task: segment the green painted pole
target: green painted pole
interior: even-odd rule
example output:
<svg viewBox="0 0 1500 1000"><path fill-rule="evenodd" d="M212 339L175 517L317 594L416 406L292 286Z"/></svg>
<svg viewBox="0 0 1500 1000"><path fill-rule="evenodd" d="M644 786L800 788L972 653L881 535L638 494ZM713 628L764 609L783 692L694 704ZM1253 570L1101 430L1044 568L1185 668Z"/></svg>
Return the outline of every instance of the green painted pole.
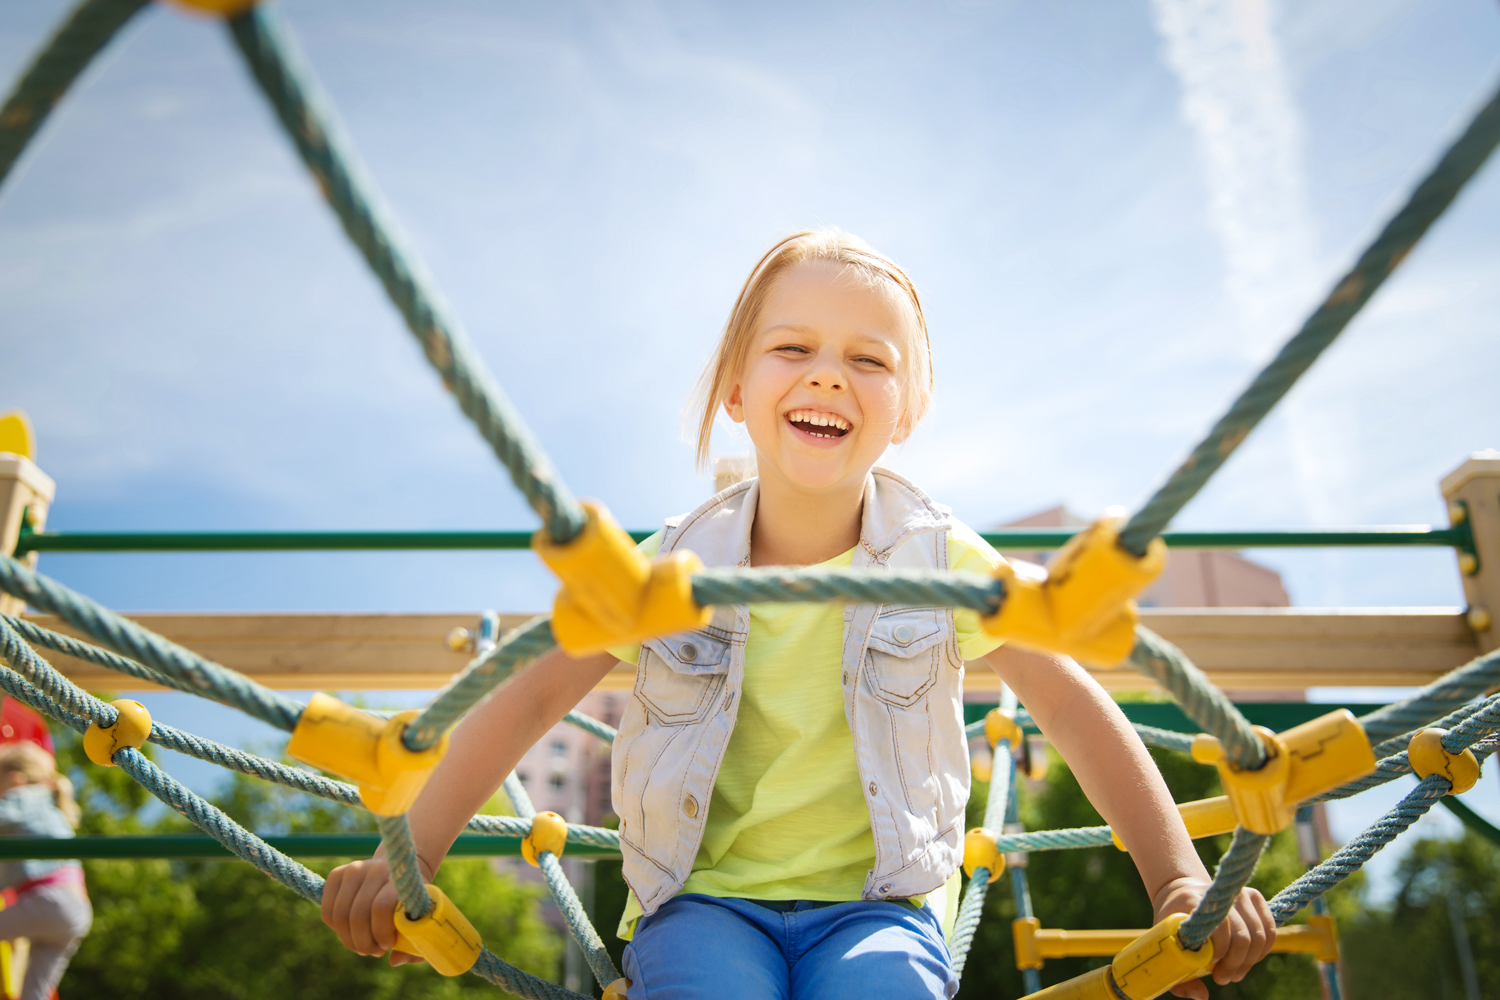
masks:
<svg viewBox="0 0 1500 1000"><path fill-rule="evenodd" d="M109 859L177 859L230 860L235 857L216 841L202 834L137 836L90 836L67 838L0 837L0 860ZM378 834L311 834L263 837L270 846L293 858L369 858L381 841ZM449 852L449 856L520 856L521 837L508 835L461 834ZM621 857L618 851L583 844L568 844L567 857L615 859Z"/></svg>
<svg viewBox="0 0 1500 1000"><path fill-rule="evenodd" d="M231 532L22 532L14 554L18 557L34 552L223 552L443 550L529 550L533 533L521 531L363 531L357 532L249 531ZM1162 536L1170 547L1184 549L1234 549L1283 547L1466 546L1466 534L1460 529L1436 529L1422 524L1328 529L1293 529L1270 531L1168 531ZM1003 551L1038 551L1061 548L1077 529L1013 529L982 534L990 544ZM639 542L654 532L631 531L632 538Z"/></svg>

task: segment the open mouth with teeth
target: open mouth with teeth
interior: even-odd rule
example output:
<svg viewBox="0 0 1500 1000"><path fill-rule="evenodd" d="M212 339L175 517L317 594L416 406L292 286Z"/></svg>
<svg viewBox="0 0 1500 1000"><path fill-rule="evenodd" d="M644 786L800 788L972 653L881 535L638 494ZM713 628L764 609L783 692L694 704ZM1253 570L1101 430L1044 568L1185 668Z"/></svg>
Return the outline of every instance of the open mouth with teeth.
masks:
<svg viewBox="0 0 1500 1000"><path fill-rule="evenodd" d="M849 432L851 425L847 420L834 414L812 410L795 410L786 414L785 419L795 428L815 437L831 439L841 438Z"/></svg>

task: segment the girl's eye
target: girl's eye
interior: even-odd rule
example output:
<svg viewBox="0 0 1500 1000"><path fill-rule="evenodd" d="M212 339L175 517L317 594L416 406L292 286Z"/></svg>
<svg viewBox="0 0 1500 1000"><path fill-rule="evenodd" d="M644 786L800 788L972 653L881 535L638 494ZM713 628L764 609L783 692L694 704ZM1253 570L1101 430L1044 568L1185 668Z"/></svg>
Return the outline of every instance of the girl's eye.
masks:
<svg viewBox="0 0 1500 1000"><path fill-rule="evenodd" d="M798 345L783 345L774 349L777 352L788 352L802 354L806 354L810 353L807 349Z"/></svg>
<svg viewBox="0 0 1500 1000"><path fill-rule="evenodd" d="M887 367L884 361L877 358L866 356L864 357L859 357L854 359L856 362L869 364L883 368Z"/></svg>

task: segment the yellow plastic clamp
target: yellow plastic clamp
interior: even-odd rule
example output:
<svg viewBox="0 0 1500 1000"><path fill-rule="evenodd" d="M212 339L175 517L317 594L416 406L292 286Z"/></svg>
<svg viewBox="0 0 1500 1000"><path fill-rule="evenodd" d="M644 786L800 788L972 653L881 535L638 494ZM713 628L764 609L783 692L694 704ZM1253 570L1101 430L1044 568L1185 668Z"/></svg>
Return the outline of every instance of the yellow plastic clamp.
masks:
<svg viewBox="0 0 1500 1000"><path fill-rule="evenodd" d="M1012 927L1016 965L1018 970L1043 968L1044 963L1038 944L1039 919L1034 917L1026 917L1013 920Z"/></svg>
<svg viewBox="0 0 1500 1000"><path fill-rule="evenodd" d="M712 609L699 607L692 597L691 577L704 566L692 552L678 551L648 561L603 506L585 501L588 521L583 533L565 545L556 545L543 529L535 534L532 546L563 583L553 607L552 630L560 646L570 654L581 655L708 625Z"/></svg>
<svg viewBox="0 0 1500 1000"><path fill-rule="evenodd" d="M406 916L404 909L397 907L394 916L398 937L397 950L406 951L408 945L442 975L452 977L468 972L479 958L482 948L481 938L467 919L437 886L429 884L426 888L433 901L433 907L423 918L412 920Z"/></svg>
<svg viewBox="0 0 1500 1000"><path fill-rule="evenodd" d="M1306 920L1307 935L1315 940L1315 946L1309 949L1317 961L1330 963L1339 961L1339 949L1336 925L1332 914L1310 914ZM1278 929L1278 937L1296 928L1288 927Z"/></svg>
<svg viewBox="0 0 1500 1000"><path fill-rule="evenodd" d="M567 825L565 819L555 812L548 811L535 814L530 831L521 844L522 855L528 863L534 867L539 867L539 855L543 852L549 852L559 857L563 854L567 836Z"/></svg>
<svg viewBox="0 0 1500 1000"><path fill-rule="evenodd" d="M622 977L612 982L604 989L600 1000L626 1000L628 991L631 985L630 981Z"/></svg>
<svg viewBox="0 0 1500 1000"><path fill-rule="evenodd" d="M23 411L16 410L0 414L0 453L9 453L32 460L36 459L36 448L34 431L27 415Z"/></svg>
<svg viewBox="0 0 1500 1000"><path fill-rule="evenodd" d="M1227 795L1202 800L1180 803L1177 807L1190 837L1196 839L1232 832L1238 824L1233 808ZM1127 850L1119 836L1112 831L1112 839L1116 847L1122 851Z"/></svg>
<svg viewBox="0 0 1500 1000"><path fill-rule="evenodd" d="M1456 754L1446 751L1441 741L1447 730L1429 727L1417 733L1409 743L1408 756L1413 770L1421 779L1438 772L1449 780L1452 786L1449 794L1460 794L1473 788L1480 776L1480 766L1472 750L1468 749Z"/></svg>
<svg viewBox="0 0 1500 1000"><path fill-rule="evenodd" d="M971 878L976 868L983 867L989 870L988 883L992 883L998 879L1005 869L1004 855L999 852L996 834L987 828L979 827L967 832L964 842L963 869Z"/></svg>
<svg viewBox="0 0 1500 1000"><path fill-rule="evenodd" d="M1194 740L1190 751L1196 761L1217 765L1221 780L1239 824L1256 833L1272 834L1292 824L1298 803L1374 771L1376 763L1367 735L1349 710L1340 709L1278 734L1256 726L1270 757L1259 770L1240 770L1228 761L1217 738L1201 734Z"/></svg>
<svg viewBox="0 0 1500 1000"><path fill-rule="evenodd" d="M93 763L106 767L116 766L112 759L115 752L125 747L139 748L146 742L151 732L152 722L149 711L139 702L127 699L120 699L111 703L118 713L115 723L107 727L101 727L96 723L90 725L83 738L83 746L86 754Z"/></svg>
<svg viewBox="0 0 1500 1000"><path fill-rule="evenodd" d="M1106 965L1077 977L1045 988L1022 999L1024 1000L1120 1000L1120 996L1110 983L1111 967Z"/></svg>
<svg viewBox="0 0 1500 1000"><path fill-rule="evenodd" d="M174 4L193 13L218 16L227 18L236 16L245 12L256 5L257 0L173 0Z"/></svg>
<svg viewBox="0 0 1500 1000"><path fill-rule="evenodd" d="M1159 538L1152 541L1145 555L1138 558L1118 545L1122 516L1106 516L1072 538L1049 564L1047 579L1038 581L1020 578L1009 564L1002 564L995 572L1004 582L1007 596L998 612L982 620L986 631L1021 646L1068 655L1086 664L1102 667L1115 666L1128 655L1134 643L1134 631L1138 618L1133 598L1153 582L1165 566L1166 546Z"/></svg>
<svg viewBox="0 0 1500 1000"><path fill-rule="evenodd" d="M1115 986L1132 1000L1151 1000L1183 981L1199 977L1209 970L1213 963L1213 945L1208 941L1196 952L1183 947L1177 935L1178 928L1187 918L1188 914L1174 914L1162 920L1116 955L1111 965Z"/></svg>
<svg viewBox="0 0 1500 1000"><path fill-rule="evenodd" d="M447 734L434 746L422 751L410 751L402 741L402 733L418 713L416 709L402 712L389 719L380 719L321 692L314 694L299 719L286 750L293 758L356 783L364 805L377 815L394 816L407 813L447 749Z"/></svg>
<svg viewBox="0 0 1500 1000"><path fill-rule="evenodd" d="M985 735L992 749L997 747L1001 739L1008 740L1012 748L1019 748L1024 738L1023 728L1015 721L1013 716L997 708L989 711L985 717Z"/></svg>

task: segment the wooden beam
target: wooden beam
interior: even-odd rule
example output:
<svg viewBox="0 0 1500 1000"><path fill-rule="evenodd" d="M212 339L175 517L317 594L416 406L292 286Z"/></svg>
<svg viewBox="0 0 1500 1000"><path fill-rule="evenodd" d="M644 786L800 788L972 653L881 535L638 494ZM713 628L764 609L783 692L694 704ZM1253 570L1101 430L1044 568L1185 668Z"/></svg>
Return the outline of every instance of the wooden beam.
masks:
<svg viewBox="0 0 1500 1000"><path fill-rule="evenodd" d="M1221 687L1236 689L1300 689L1312 686L1397 686L1426 684L1479 654L1473 634L1459 609L1403 608L1336 610L1285 608L1217 609L1145 609L1142 622L1175 643ZM473 654L452 652L443 640L453 627L476 628L479 614L131 614L139 624L269 687L286 690L434 689L442 686ZM82 687L95 690L127 691L151 689L140 682L60 654L47 653L48 660ZM1148 688L1154 684L1127 667L1093 673L1110 689ZM981 665L967 673L965 688L975 692L998 691L998 679ZM599 685L601 690L629 690L634 683L634 667L621 664ZM37 624L73 635L75 631L49 616L30 616ZM517 627L531 616L501 615L501 629Z"/></svg>

